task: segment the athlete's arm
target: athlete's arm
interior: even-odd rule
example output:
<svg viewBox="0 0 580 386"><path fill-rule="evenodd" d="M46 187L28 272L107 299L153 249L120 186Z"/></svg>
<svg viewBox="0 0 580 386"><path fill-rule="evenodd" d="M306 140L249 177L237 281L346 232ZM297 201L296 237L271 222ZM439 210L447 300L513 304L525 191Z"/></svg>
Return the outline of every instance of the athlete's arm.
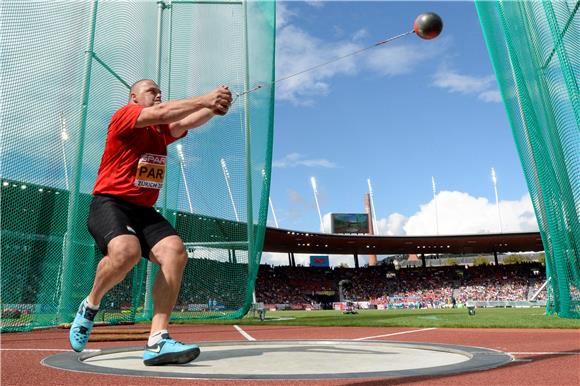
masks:
<svg viewBox="0 0 580 386"><path fill-rule="evenodd" d="M215 109L209 108L202 108L190 114L186 117L178 121L169 124L169 127L171 135L176 138L180 138L186 131L203 125L216 115L226 115L232 100L231 94L227 87L223 86L217 89L224 92L218 99L220 100Z"/></svg>
<svg viewBox="0 0 580 386"><path fill-rule="evenodd" d="M169 124L169 127L171 135L176 138L180 138L187 130L195 128L201 126L207 122L216 115L211 109L207 108L203 108L199 110L176 122Z"/></svg>
<svg viewBox="0 0 580 386"><path fill-rule="evenodd" d="M206 95L194 97L187 99L175 100L161 103L148 107L143 108L136 122L135 127L139 128L152 125L169 124L179 121L198 111L204 109L208 109L216 114L224 115L227 111L231 102L231 93L225 86L221 86Z"/></svg>

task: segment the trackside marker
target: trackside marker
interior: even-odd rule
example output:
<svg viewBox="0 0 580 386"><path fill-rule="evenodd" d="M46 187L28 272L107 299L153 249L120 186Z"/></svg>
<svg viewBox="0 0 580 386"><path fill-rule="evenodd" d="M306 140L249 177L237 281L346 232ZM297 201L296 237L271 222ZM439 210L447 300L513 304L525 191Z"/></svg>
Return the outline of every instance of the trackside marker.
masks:
<svg viewBox="0 0 580 386"><path fill-rule="evenodd" d="M355 341L359 341L372 339L376 338L393 336L418 332L433 330L438 329L436 328L424 328L426 329L422 329L405 331L394 333L379 335L366 337L353 339Z"/></svg>
<svg viewBox="0 0 580 386"><path fill-rule="evenodd" d="M254 338L237 325L234 325L234 328L245 338L249 341L255 341L256 339Z"/></svg>
<svg viewBox="0 0 580 386"><path fill-rule="evenodd" d="M67 352L73 352L73 350L67 349L45 349L25 348L0 348L0 351L46 351ZM94 352L99 351L101 350L95 349L86 349L81 352Z"/></svg>
<svg viewBox="0 0 580 386"><path fill-rule="evenodd" d="M580 352L510 352L507 354L514 355L580 355Z"/></svg>

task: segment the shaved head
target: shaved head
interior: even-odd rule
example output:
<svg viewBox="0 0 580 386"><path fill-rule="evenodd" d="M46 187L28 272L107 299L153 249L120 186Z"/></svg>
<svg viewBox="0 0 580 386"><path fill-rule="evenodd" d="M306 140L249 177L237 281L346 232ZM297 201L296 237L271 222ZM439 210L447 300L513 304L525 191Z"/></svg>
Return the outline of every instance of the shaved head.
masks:
<svg viewBox="0 0 580 386"><path fill-rule="evenodd" d="M149 83L155 83L156 82L150 79L141 79L132 84L131 89L130 87L129 99L131 99L131 94L133 94L137 92L142 86Z"/></svg>
<svg viewBox="0 0 580 386"><path fill-rule="evenodd" d="M161 92L159 87L156 82L150 79L142 79L137 81L131 86L129 96L129 103L134 103L145 106L150 106L156 103L161 103Z"/></svg>

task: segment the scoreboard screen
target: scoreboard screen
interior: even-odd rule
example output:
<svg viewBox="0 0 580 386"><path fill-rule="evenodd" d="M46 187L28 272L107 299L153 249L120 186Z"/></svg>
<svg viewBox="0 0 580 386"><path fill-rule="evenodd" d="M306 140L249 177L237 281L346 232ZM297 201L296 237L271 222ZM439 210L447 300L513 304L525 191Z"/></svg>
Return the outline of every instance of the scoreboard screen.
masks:
<svg viewBox="0 0 580 386"><path fill-rule="evenodd" d="M331 233L346 234L350 233L361 234L369 234L369 218L368 214L364 213L331 213Z"/></svg>

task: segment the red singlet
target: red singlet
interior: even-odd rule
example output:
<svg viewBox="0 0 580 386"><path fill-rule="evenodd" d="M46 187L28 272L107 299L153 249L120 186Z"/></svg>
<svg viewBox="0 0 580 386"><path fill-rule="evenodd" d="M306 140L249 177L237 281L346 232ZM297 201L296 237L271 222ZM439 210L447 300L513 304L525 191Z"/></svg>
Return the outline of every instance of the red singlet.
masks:
<svg viewBox="0 0 580 386"><path fill-rule="evenodd" d="M113 116L109 125L105 148L94 189L92 194L107 194L117 196L128 202L143 206L153 206L157 200L164 179L166 164L167 145L179 139L172 136L167 125L149 126L142 128L135 128L136 121L144 107L136 104L128 104L117 111Z"/></svg>

